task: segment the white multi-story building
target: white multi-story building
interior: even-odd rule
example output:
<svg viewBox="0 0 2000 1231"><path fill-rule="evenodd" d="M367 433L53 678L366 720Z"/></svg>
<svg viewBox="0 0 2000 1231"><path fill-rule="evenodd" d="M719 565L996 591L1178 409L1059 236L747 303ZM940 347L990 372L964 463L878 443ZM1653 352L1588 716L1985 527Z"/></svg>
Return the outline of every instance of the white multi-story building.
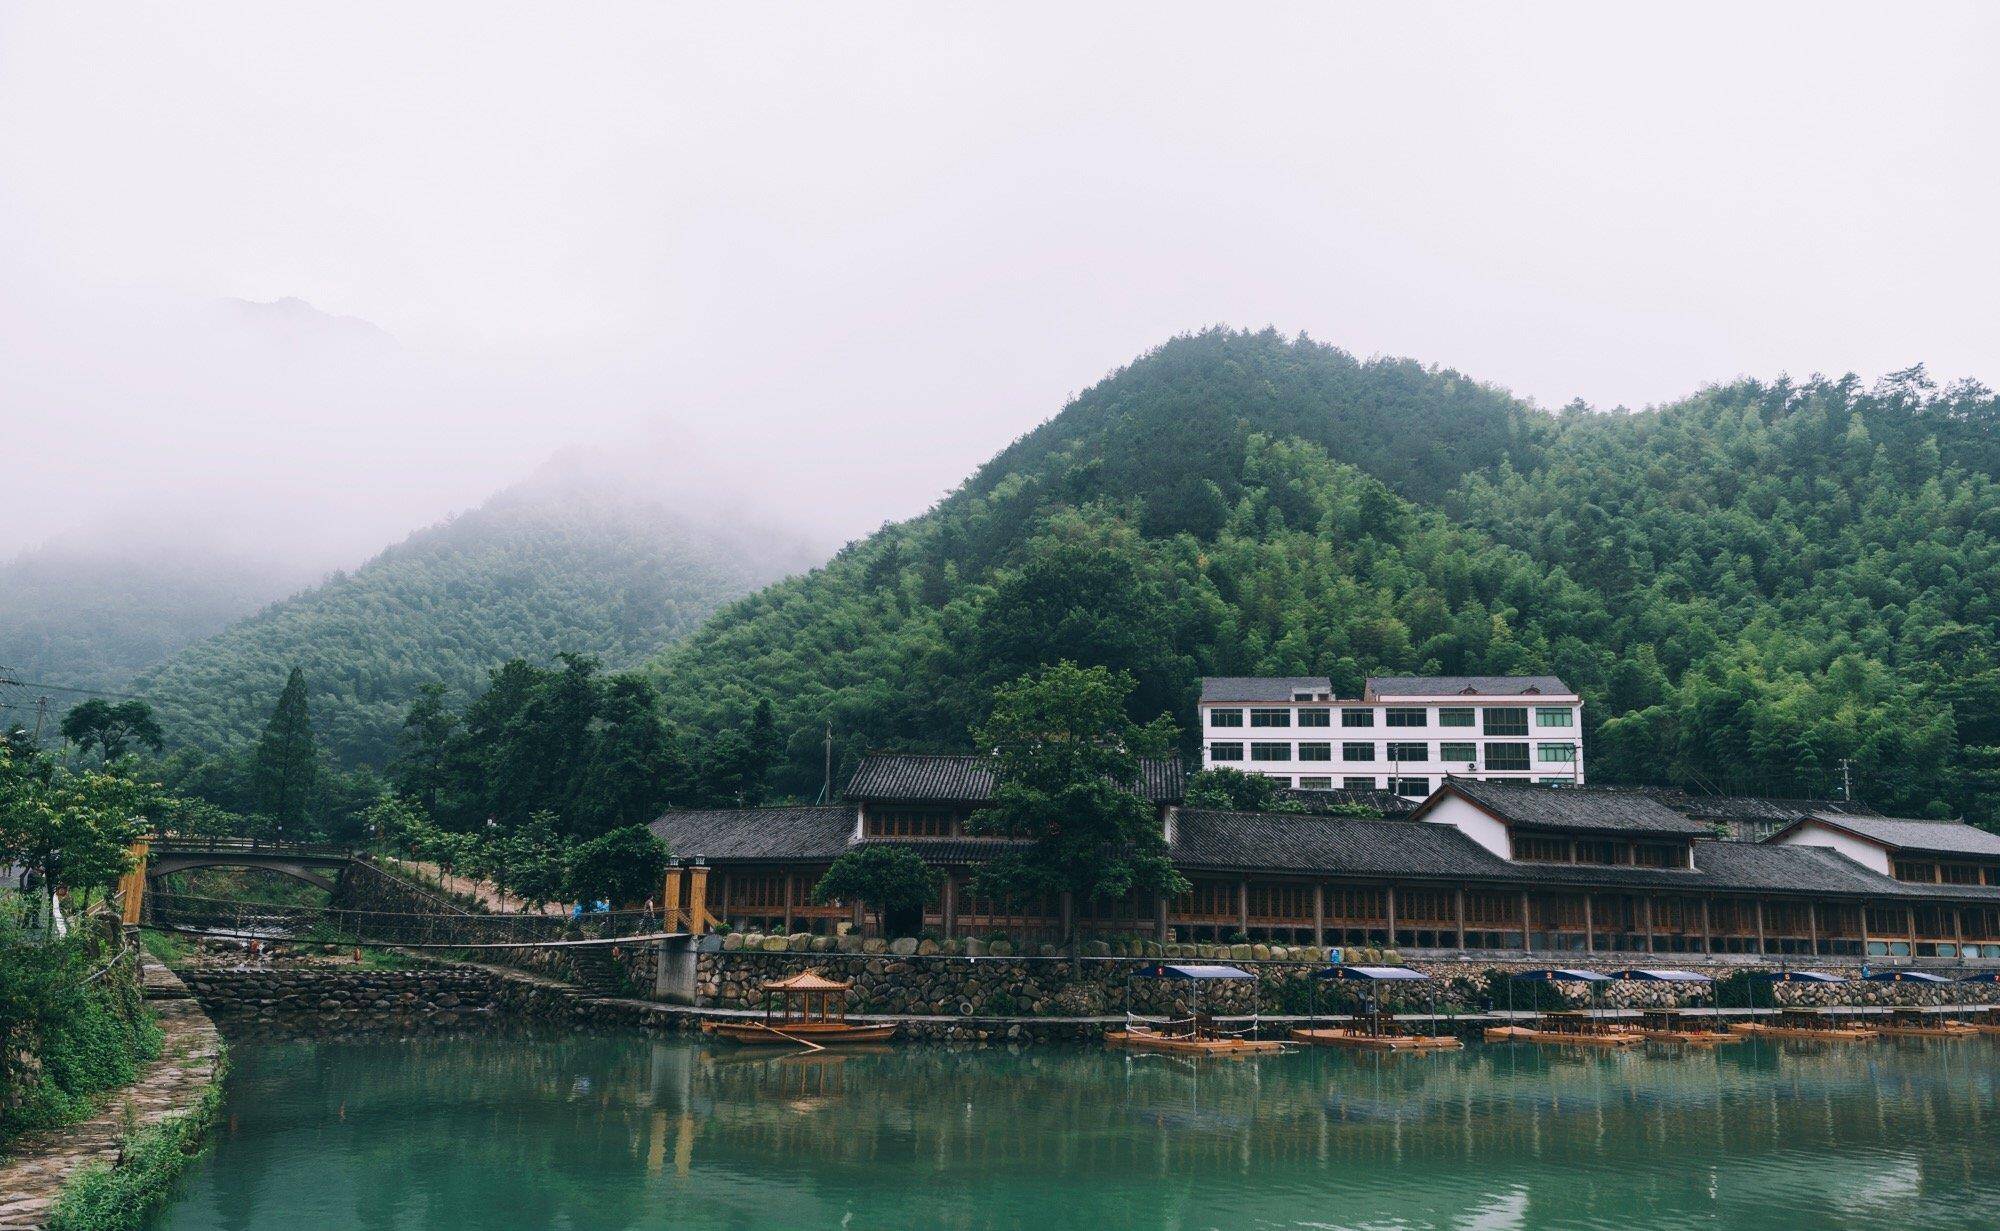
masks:
<svg viewBox="0 0 2000 1231"><path fill-rule="evenodd" d="M1227 767L1277 778L1290 788L1389 791L1412 797L1428 796L1446 775L1567 785L1584 783L1580 697L1554 676L1475 676L1467 677L1370 677L1359 700L1338 699L1328 677L1204 677L1199 708L1203 768Z"/></svg>

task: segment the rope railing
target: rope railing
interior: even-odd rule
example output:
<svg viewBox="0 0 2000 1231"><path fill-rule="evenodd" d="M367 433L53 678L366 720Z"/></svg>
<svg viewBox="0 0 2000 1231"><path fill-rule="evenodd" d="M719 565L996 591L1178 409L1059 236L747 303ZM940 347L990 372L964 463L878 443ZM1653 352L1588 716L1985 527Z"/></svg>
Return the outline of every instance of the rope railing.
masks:
<svg viewBox="0 0 2000 1231"><path fill-rule="evenodd" d="M660 915L647 911L599 912L580 916L381 911L327 906L274 904L156 891L145 898L145 924L162 929L256 940L452 949L513 948L606 943L664 935Z"/></svg>

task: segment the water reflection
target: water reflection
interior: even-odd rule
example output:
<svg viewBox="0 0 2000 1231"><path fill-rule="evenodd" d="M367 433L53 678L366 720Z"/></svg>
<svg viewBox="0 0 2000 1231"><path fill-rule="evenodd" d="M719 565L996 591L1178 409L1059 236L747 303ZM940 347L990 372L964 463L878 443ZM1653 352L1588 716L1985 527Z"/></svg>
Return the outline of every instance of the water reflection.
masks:
<svg viewBox="0 0 2000 1231"><path fill-rule="evenodd" d="M787 1057L622 1035L240 1045L223 1138L161 1226L194 1229L653 1227L1192 1227L1282 1226L1506 1228L1693 1224L1756 1227L1991 1226L1999 1194L1994 1040L1910 1040L1864 1045L1759 1042L1715 1051L1579 1053L1516 1045L1419 1056L1311 1052L1230 1064L1080 1049L1003 1052L917 1048Z"/></svg>

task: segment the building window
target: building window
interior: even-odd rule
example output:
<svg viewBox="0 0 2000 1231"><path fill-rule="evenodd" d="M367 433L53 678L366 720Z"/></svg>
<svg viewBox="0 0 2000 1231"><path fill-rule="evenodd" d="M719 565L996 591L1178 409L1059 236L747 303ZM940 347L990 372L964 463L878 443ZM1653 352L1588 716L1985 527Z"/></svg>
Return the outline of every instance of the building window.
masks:
<svg viewBox="0 0 2000 1231"><path fill-rule="evenodd" d="M1307 708L1298 711L1299 726L1306 727L1326 728L1331 726L1331 710L1324 708Z"/></svg>
<svg viewBox="0 0 2000 1231"><path fill-rule="evenodd" d="M1571 862L1568 840L1557 838L1516 836L1513 842L1514 857L1518 860L1541 862Z"/></svg>
<svg viewBox="0 0 2000 1231"><path fill-rule="evenodd" d="M1954 864L1941 865L1941 879L1946 884L1976 885L1982 884L1981 868L1976 865Z"/></svg>
<svg viewBox="0 0 2000 1231"><path fill-rule="evenodd" d="M1557 763L1562 764L1574 764L1576 757L1575 745L1566 744L1540 743L1536 748L1536 758L1538 762L1545 764Z"/></svg>
<svg viewBox="0 0 2000 1231"><path fill-rule="evenodd" d="M1574 844L1574 862L1598 865L1614 865L1622 863L1620 842L1608 840L1577 840Z"/></svg>
<svg viewBox="0 0 2000 1231"><path fill-rule="evenodd" d="M1429 744L1419 742L1393 742L1387 745L1387 759L1393 762L1423 762L1429 759Z"/></svg>
<svg viewBox="0 0 2000 1231"><path fill-rule="evenodd" d="M1375 754L1375 745L1371 743L1365 743L1347 742L1342 744L1342 760L1349 762L1372 762L1376 759Z"/></svg>
<svg viewBox="0 0 2000 1231"><path fill-rule="evenodd" d="M1457 727L1470 728L1475 725L1475 710L1469 707L1449 707L1438 710L1438 718L1440 727Z"/></svg>
<svg viewBox="0 0 2000 1231"><path fill-rule="evenodd" d="M1575 724L1573 711L1567 707L1537 707L1535 711L1536 725L1542 727L1571 727Z"/></svg>
<svg viewBox="0 0 2000 1231"><path fill-rule="evenodd" d="M1210 726L1218 728L1239 728L1243 726L1243 711L1239 709L1218 709L1210 711Z"/></svg>
<svg viewBox="0 0 2000 1231"><path fill-rule="evenodd" d="M1332 744L1325 742L1302 742L1298 747L1298 760L1305 761L1327 762L1332 760Z"/></svg>
<svg viewBox="0 0 2000 1231"><path fill-rule="evenodd" d="M1485 768L1490 771L1525 771L1529 769L1529 746L1525 743L1490 743L1485 746Z"/></svg>
<svg viewBox="0 0 2000 1231"><path fill-rule="evenodd" d="M1427 711L1423 708L1388 708L1386 712L1386 723L1387 727L1418 728L1427 726Z"/></svg>
<svg viewBox="0 0 2000 1231"><path fill-rule="evenodd" d="M1374 726L1374 710L1365 708L1344 708L1341 712L1341 725L1345 728L1369 728Z"/></svg>
<svg viewBox="0 0 2000 1231"><path fill-rule="evenodd" d="M952 818L948 812L931 812L899 809L870 814L867 832L870 836L903 838L907 837L930 838L952 837Z"/></svg>
<svg viewBox="0 0 2000 1231"><path fill-rule="evenodd" d="M1244 756L1244 745L1240 742L1212 742L1209 747L1210 759L1214 761L1242 761Z"/></svg>
<svg viewBox="0 0 2000 1231"><path fill-rule="evenodd" d="M1292 760L1291 745L1287 743L1269 742L1253 742L1250 747L1251 761L1279 762Z"/></svg>
<svg viewBox="0 0 2000 1231"><path fill-rule="evenodd" d="M1901 881L1932 883L1936 881L1936 866L1930 863L1896 861L1893 866L1894 878Z"/></svg>
<svg viewBox="0 0 2000 1231"><path fill-rule="evenodd" d="M1283 728L1291 726L1291 713L1290 709L1265 708L1258 708L1250 710L1250 725L1254 728Z"/></svg>
<svg viewBox="0 0 2000 1231"><path fill-rule="evenodd" d="M1535 780L1539 785L1548 786L1569 786L1575 784L1573 778L1557 777L1540 777Z"/></svg>
<svg viewBox="0 0 2000 1231"><path fill-rule="evenodd" d="M1633 862L1638 866L1652 868L1684 868L1689 865L1685 849L1674 844L1662 843L1635 843L1633 847Z"/></svg>
<svg viewBox="0 0 2000 1231"><path fill-rule="evenodd" d="M1430 781L1426 778L1399 777L1392 779L1392 792L1400 796L1411 797L1424 797L1430 793Z"/></svg>
<svg viewBox="0 0 2000 1231"><path fill-rule="evenodd" d="M1299 788L1305 790L1328 790L1332 788L1332 778L1325 776L1303 776L1298 779Z"/></svg>
<svg viewBox="0 0 2000 1231"><path fill-rule="evenodd" d="M1343 782L1343 790L1372 792L1377 789L1377 780L1372 777L1344 777Z"/></svg>
<svg viewBox="0 0 2000 1231"><path fill-rule="evenodd" d="M1293 780L1288 776L1284 775L1267 775L1265 775L1276 787L1283 789L1290 789Z"/></svg>
<svg viewBox="0 0 2000 1231"><path fill-rule="evenodd" d="M1484 710L1484 733L1489 736L1525 736L1528 732L1527 710L1523 707L1489 707Z"/></svg>
<svg viewBox="0 0 2000 1231"><path fill-rule="evenodd" d="M1477 745L1469 742L1448 742L1439 744L1439 762L1474 764L1477 760Z"/></svg>

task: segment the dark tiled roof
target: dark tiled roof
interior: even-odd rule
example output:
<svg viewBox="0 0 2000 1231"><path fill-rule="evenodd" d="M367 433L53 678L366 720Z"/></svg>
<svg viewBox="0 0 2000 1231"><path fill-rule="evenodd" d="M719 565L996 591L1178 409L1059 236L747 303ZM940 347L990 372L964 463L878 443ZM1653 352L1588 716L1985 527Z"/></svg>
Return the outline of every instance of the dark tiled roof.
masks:
<svg viewBox="0 0 2000 1231"><path fill-rule="evenodd" d="M1291 702L1295 690L1331 695L1332 685L1329 677L1204 677L1202 681L1201 702Z"/></svg>
<svg viewBox="0 0 2000 1231"><path fill-rule="evenodd" d="M902 847L917 853L926 863L959 865L985 862L1003 853L1027 847L1030 843L998 839L899 839L869 838L854 844L852 849L875 847Z"/></svg>
<svg viewBox="0 0 2000 1231"><path fill-rule="evenodd" d="M846 849L855 825L855 810L847 805L830 806L687 810L669 812L648 825L652 833L666 843L673 855L684 857L700 856L710 863L733 861L829 861Z"/></svg>
<svg viewBox="0 0 2000 1231"><path fill-rule="evenodd" d="M1284 789L1279 794L1301 804L1310 812L1318 812L1339 805L1360 805L1370 809L1382 816L1404 816L1414 811L1421 801L1386 791L1333 789Z"/></svg>
<svg viewBox="0 0 2000 1231"><path fill-rule="evenodd" d="M1354 819L1278 813L1248 813L1182 809L1178 816L1172 857L1178 865L1201 868L1452 877L1505 877L1510 866L1451 826L1401 821Z"/></svg>
<svg viewBox="0 0 2000 1231"><path fill-rule="evenodd" d="M994 789L993 759L987 756L878 753L865 756L850 779L844 795L853 800L933 801L975 804L991 800ZM1178 757L1141 760L1138 792L1153 803L1177 803L1185 793L1185 775Z"/></svg>
<svg viewBox="0 0 2000 1231"><path fill-rule="evenodd" d="M1434 696L1466 694L1512 696L1539 695L1573 695L1571 689L1557 677L1549 675L1529 676L1418 676L1370 677L1366 680L1364 696L1369 700L1402 696Z"/></svg>
<svg viewBox="0 0 2000 1231"><path fill-rule="evenodd" d="M1643 792L1589 787L1554 787L1503 780L1480 781L1450 776L1441 790L1456 790L1511 824L1541 829L1703 836L1712 835L1713 827L1674 811Z"/></svg>
<svg viewBox="0 0 2000 1231"><path fill-rule="evenodd" d="M1678 790L1648 788L1644 792L1667 806L1694 818L1713 821L1791 822L1819 812L1838 811L1861 815L1879 815L1864 805L1830 800L1694 795Z"/></svg>
<svg viewBox="0 0 2000 1231"><path fill-rule="evenodd" d="M1961 822L1857 815L1849 813L1822 812L1812 815L1812 819L1864 837L1895 850L2000 859L2000 836Z"/></svg>

